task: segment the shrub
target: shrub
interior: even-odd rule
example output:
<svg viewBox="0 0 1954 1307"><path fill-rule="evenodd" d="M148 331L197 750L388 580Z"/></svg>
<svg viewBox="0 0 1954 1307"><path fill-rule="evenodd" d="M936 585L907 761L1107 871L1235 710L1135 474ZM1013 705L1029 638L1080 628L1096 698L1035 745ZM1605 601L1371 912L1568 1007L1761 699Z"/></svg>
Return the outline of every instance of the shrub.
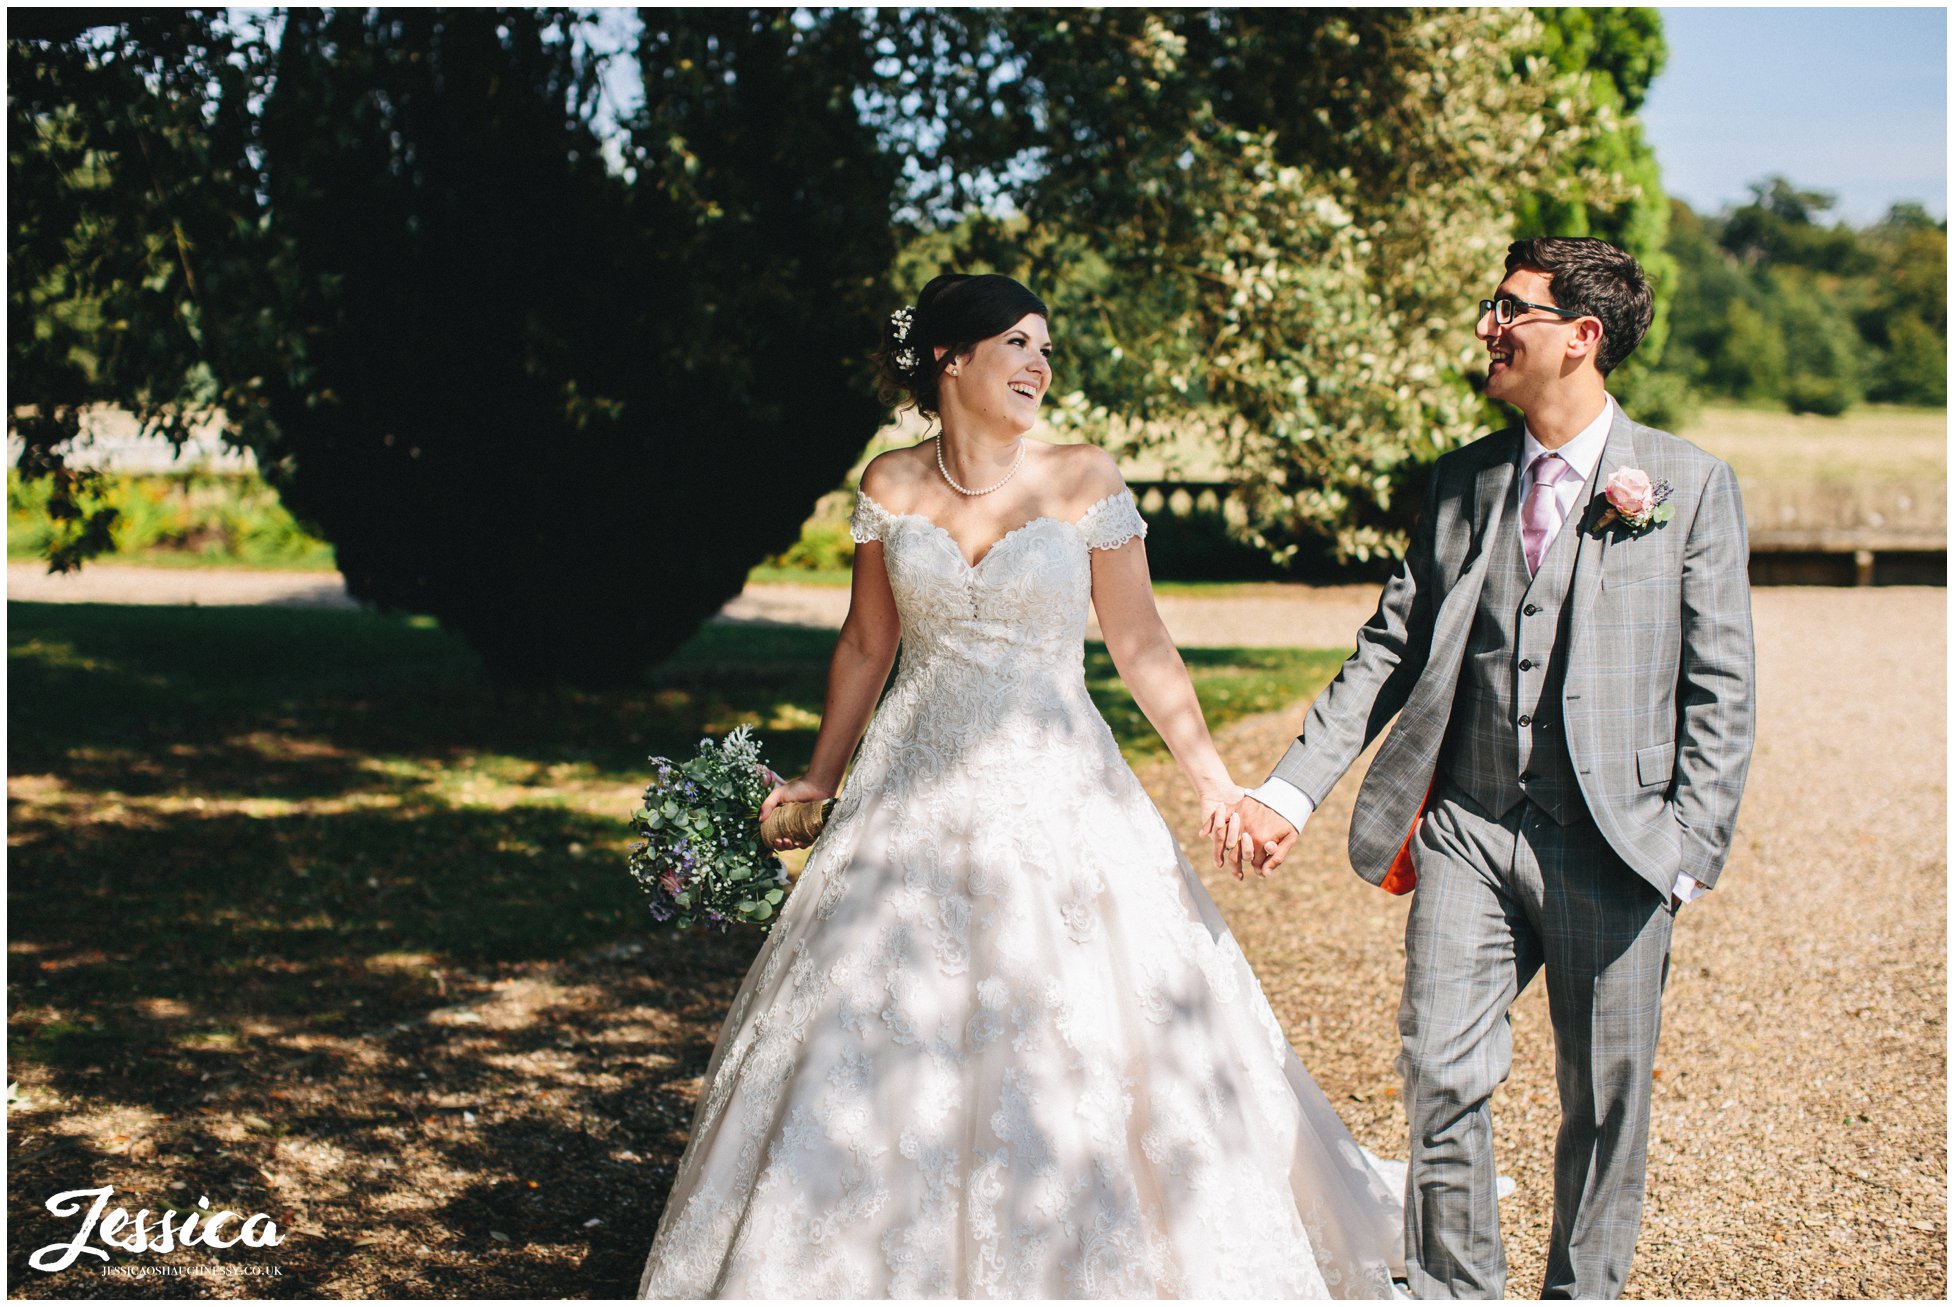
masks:
<svg viewBox="0 0 1954 1307"><path fill-rule="evenodd" d="M1618 381L1611 378L1610 390L1615 393L1625 411L1636 421L1662 430L1675 431L1688 425L1700 408L1698 396L1685 375L1669 370L1643 370L1624 376Z"/></svg>
<svg viewBox="0 0 1954 1307"><path fill-rule="evenodd" d="M1787 381L1784 388L1785 403L1790 412L1797 414L1815 414L1823 416L1841 416L1852 406L1852 396L1848 384L1835 378L1796 376Z"/></svg>
<svg viewBox="0 0 1954 1307"><path fill-rule="evenodd" d="M848 570L852 565L855 541L845 523L839 524L824 519L818 514L804 523L799 539L787 549L767 561L766 565L786 570L826 573Z"/></svg>
<svg viewBox="0 0 1954 1307"><path fill-rule="evenodd" d="M1732 300L1726 312L1724 335L1718 350L1710 362L1710 380L1720 391L1741 398L1762 399L1780 396L1786 384L1786 346L1781 332L1764 314L1742 299Z"/></svg>
<svg viewBox="0 0 1954 1307"><path fill-rule="evenodd" d="M1887 350L1877 370L1874 397L1886 401L1939 406L1946 403L1947 391L1946 382L1948 359L1946 342L1927 324L1911 313L1896 316L1889 325Z"/></svg>
<svg viewBox="0 0 1954 1307"><path fill-rule="evenodd" d="M98 491L102 505L116 510L111 532L112 558L160 561L196 559L215 565L329 569L334 563L331 546L308 532L284 507L273 490L258 475L189 471L156 475L102 474ZM46 479L27 479L11 468L8 479L8 548L11 556L43 557L58 529L48 511L50 492Z"/></svg>

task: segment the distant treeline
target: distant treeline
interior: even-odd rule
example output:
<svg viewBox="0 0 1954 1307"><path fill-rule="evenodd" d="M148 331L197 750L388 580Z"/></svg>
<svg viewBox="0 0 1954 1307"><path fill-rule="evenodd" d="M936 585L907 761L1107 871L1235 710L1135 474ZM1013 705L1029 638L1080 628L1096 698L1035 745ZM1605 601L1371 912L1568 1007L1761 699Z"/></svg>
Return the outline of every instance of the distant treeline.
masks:
<svg viewBox="0 0 1954 1307"><path fill-rule="evenodd" d="M1671 334L1650 381L1665 377L1684 382L1695 396L1781 402L1793 411L1838 415L1860 400L1927 405L1946 403L1946 222L1933 219L1918 203L1896 204L1880 222L1862 229L1822 221L1835 198L1774 177L1752 186L1753 201L1708 217L1673 199L1666 250L1678 265Z"/></svg>

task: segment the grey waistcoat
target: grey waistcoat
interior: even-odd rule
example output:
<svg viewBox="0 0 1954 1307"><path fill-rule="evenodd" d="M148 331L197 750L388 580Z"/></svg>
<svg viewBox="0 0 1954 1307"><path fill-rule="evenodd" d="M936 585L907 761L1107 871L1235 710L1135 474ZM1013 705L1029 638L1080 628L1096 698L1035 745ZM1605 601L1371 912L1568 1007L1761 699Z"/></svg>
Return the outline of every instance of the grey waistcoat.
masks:
<svg viewBox="0 0 1954 1307"><path fill-rule="evenodd" d="M1527 575L1517 502L1509 502L1495 540L1489 542L1488 570L1470 632L1438 768L1485 810L1498 818L1527 797L1563 825L1588 815L1573 771L1560 712L1567 642L1562 621L1577 553L1578 525L1588 497L1585 485L1534 576Z"/></svg>

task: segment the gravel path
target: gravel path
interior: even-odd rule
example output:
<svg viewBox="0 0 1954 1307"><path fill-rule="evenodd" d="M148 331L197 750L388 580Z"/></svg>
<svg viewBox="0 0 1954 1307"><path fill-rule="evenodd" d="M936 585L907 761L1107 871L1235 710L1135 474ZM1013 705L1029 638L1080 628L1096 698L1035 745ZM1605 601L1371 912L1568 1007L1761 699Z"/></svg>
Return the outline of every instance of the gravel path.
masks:
<svg viewBox="0 0 1954 1307"><path fill-rule="evenodd" d="M245 569L164 568L92 562L71 573L50 574L42 564L9 562L7 570L8 599L28 602L187 605L210 606L259 605L335 608L357 608L337 571L257 571Z"/></svg>
<svg viewBox="0 0 1954 1307"><path fill-rule="evenodd" d="M1944 1297L1946 1293L1946 591L1937 589L1764 589L1754 595L1759 661L1759 739L1733 855L1719 889L1682 911L1674 939L1654 1105L1648 1209L1627 1296L1646 1298ZM1343 846L1363 759L1329 798L1291 862L1269 881L1206 877L1302 1057L1366 1145L1402 1158L1404 1119L1392 1064L1406 902L1370 888L1349 872ZM1536 983L1515 1007L1515 1068L1494 1103L1499 1166L1519 1187L1502 1205L1514 1296L1537 1294L1551 1209L1551 1149L1558 1116L1544 986ZM1300 725L1300 707L1233 724L1219 741L1238 778L1259 780ZM1196 816L1178 776L1164 768L1144 777L1176 830L1192 830Z"/></svg>

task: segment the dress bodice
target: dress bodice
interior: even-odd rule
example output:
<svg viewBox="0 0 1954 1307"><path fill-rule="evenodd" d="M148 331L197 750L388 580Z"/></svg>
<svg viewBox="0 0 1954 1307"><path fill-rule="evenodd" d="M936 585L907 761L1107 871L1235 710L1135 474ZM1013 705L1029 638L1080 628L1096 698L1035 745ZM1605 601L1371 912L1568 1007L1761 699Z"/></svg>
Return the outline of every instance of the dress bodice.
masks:
<svg viewBox="0 0 1954 1307"><path fill-rule="evenodd" d="M859 497L850 528L857 543L879 541L884 545L886 570L901 621L905 671L946 658L976 673L1022 674L1040 665L1080 664L1091 594L1090 550L1116 548L1147 531L1130 490L1100 499L1076 521L1037 516L1006 533L972 565L947 531L919 513L892 513L865 494Z"/></svg>

